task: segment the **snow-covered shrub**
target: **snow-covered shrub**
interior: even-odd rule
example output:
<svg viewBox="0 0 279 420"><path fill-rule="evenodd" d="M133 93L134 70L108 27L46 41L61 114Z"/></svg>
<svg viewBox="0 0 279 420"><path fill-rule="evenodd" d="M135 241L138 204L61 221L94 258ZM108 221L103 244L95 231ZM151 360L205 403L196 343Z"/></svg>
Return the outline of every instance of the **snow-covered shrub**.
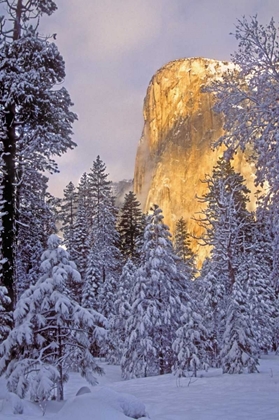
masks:
<svg viewBox="0 0 279 420"><path fill-rule="evenodd" d="M99 420L118 420L133 419L148 418L148 415L146 411L145 406L137 397L126 393L120 393L106 387L103 387L93 390L93 392L78 396L66 402L63 408L59 412L59 419L64 420L71 418L81 418L84 420L92 420L92 413L94 413L93 417Z"/></svg>

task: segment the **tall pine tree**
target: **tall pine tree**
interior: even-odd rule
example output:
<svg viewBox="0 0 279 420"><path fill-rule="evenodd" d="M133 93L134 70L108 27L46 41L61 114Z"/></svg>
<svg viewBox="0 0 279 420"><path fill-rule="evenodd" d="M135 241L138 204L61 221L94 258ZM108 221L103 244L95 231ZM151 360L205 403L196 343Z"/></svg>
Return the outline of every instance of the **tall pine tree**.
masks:
<svg viewBox="0 0 279 420"><path fill-rule="evenodd" d="M2 25L5 20L1 20L0 53L0 63L1 81L0 94L1 98L0 117L1 166L3 171L2 186L3 195L2 236L3 282L7 288L11 301L10 308L14 305L15 260L17 233L17 223L20 223L20 217L17 213L19 206L21 184L27 181L24 176L27 165L31 163L38 173L45 170L56 171L57 167L52 157L60 155L76 145L71 141L72 124L77 117L69 110L72 104L67 90L63 87L57 89L57 85L63 81L65 76L64 62L55 45L39 36L37 29L38 20L43 14L50 15L56 10L56 3L51 0L22 0L6 1L0 1L5 7L10 19L6 20L8 27ZM32 18L36 19L32 28Z"/></svg>
<svg viewBox="0 0 279 420"><path fill-rule="evenodd" d="M248 239L252 218L246 207L249 197L249 192L244 183L244 178L240 174L235 172L230 161L220 158L213 170L212 176L207 176L205 181L209 189L201 201L207 205L199 221L205 232L203 239L203 243L211 247L211 257L208 261L208 272L204 280L204 308L211 339L211 345L214 355L218 356L224 343L223 335L228 329L228 319L231 315L230 310L235 307L232 302L234 292L241 287L235 284L240 279L239 272L239 267L242 261L244 246ZM246 319L247 315L244 310L239 313ZM217 358L216 364L221 363ZM232 320L237 319L232 316Z"/></svg>
<svg viewBox="0 0 279 420"><path fill-rule="evenodd" d="M176 266L177 260L170 238L169 228L163 222L162 210L154 204L148 217L144 235L144 241L140 266L135 273L135 281L131 296L131 312L126 325L126 337L123 356L121 361L122 373L125 378L134 377L142 377L157 374L162 374L170 372L173 361L173 352L172 347L175 331L179 325L181 312L180 307L179 288L180 274Z"/></svg>
<svg viewBox="0 0 279 420"><path fill-rule="evenodd" d="M77 195L74 184L71 181L64 190L64 196L62 200L60 214L61 219L62 223L61 231L63 232L64 243L68 251L68 252L72 254L74 246L74 224L77 208Z"/></svg>
<svg viewBox="0 0 279 420"><path fill-rule="evenodd" d="M91 214L89 214L90 238L90 251L87 263L87 270L84 288L85 292L94 283L95 290L98 295L98 310L108 316L109 307L114 303L105 291L110 289L113 283L115 283L119 276L121 271L121 256L118 248L119 236L116 227L117 213L112 195L111 187L111 183L107 178L106 167L103 161L98 156L88 176L89 192L92 208ZM86 304L85 294L82 301ZM95 274L98 273L98 278Z"/></svg>
<svg viewBox="0 0 279 420"><path fill-rule="evenodd" d="M121 250L125 260L129 259L134 260L139 260L140 252L140 244L142 243L144 228L143 218L143 214L140 208L140 204L135 195L131 190L124 198L124 202L120 212L119 222L118 229L120 236L120 244Z"/></svg>

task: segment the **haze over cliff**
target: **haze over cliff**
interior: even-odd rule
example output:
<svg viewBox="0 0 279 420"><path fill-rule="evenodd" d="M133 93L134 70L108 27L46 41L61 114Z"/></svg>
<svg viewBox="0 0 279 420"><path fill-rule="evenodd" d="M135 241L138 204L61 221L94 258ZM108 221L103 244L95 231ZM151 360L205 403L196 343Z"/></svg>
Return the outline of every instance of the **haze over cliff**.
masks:
<svg viewBox="0 0 279 420"><path fill-rule="evenodd" d="M182 217L188 222L188 229L190 233L196 236L200 234L200 228L192 218L201 210L201 205L195 197L203 195L206 189L206 185L200 181L205 178L205 174L211 174L213 167L222 153L221 149L212 151L212 143L222 135L222 116L213 112L214 98L212 93L202 91L203 87L207 86L213 79L222 75L232 64L204 58L190 58L177 60L169 63L160 69L153 77L148 87L144 103L144 127L137 151L134 178L134 191L142 204L144 211L148 211L151 205L155 203L161 207L165 217L164 222L174 231L177 220ZM240 153L234 160L234 167L246 178L248 187L253 191L253 170ZM194 240L193 247L196 251L198 246Z"/></svg>

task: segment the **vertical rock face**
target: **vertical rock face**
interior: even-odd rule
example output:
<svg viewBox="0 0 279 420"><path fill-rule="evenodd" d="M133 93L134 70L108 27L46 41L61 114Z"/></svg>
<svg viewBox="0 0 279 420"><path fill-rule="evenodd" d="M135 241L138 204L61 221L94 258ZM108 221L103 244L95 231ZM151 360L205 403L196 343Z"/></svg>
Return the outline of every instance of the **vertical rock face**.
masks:
<svg viewBox="0 0 279 420"><path fill-rule="evenodd" d="M213 94L202 91L204 87L227 70L230 63L201 58L191 58L178 60L171 62L159 70L152 79L149 85L144 103L144 128L137 152L134 177L134 191L142 204L144 211L148 211L151 205L155 203L162 207L165 223L169 225L173 233L177 219L184 217L188 222L188 230L196 236L200 234L200 228L192 218L201 210L201 205L195 197L204 195L206 185L200 181L205 178L205 174L211 174L213 167L222 153L211 149L211 144L222 135L222 117L212 111L214 101ZM253 189L253 177L251 168L246 162L242 155L235 157L235 169L243 174L247 180L248 187ZM197 243L193 243L193 247L197 248ZM200 249L201 259L203 253Z"/></svg>

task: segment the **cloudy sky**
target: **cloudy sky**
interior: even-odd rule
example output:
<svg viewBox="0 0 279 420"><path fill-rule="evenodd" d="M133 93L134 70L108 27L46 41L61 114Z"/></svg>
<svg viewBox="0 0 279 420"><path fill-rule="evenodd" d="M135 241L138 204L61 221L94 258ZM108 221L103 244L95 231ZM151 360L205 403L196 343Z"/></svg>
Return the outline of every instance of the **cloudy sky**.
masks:
<svg viewBox="0 0 279 420"><path fill-rule="evenodd" d="M57 0L58 11L50 17L44 19L41 26L41 32L48 34L57 33L57 45L66 63L66 76L65 84L74 103L73 109L78 115L79 120L74 125L74 141L79 145L74 151L70 151L59 160L60 174L50 177L50 192L61 197L63 189L70 180L76 185L82 173L89 170L98 154L105 163L111 179L117 181L126 178L133 178L135 156L143 125L142 108L147 86L154 73L167 62L180 58L196 57L200 56L214 59L227 60L236 48L235 38L231 35L238 18L257 14L260 22L267 23L273 15L279 26L279 0L76 0Z"/></svg>

